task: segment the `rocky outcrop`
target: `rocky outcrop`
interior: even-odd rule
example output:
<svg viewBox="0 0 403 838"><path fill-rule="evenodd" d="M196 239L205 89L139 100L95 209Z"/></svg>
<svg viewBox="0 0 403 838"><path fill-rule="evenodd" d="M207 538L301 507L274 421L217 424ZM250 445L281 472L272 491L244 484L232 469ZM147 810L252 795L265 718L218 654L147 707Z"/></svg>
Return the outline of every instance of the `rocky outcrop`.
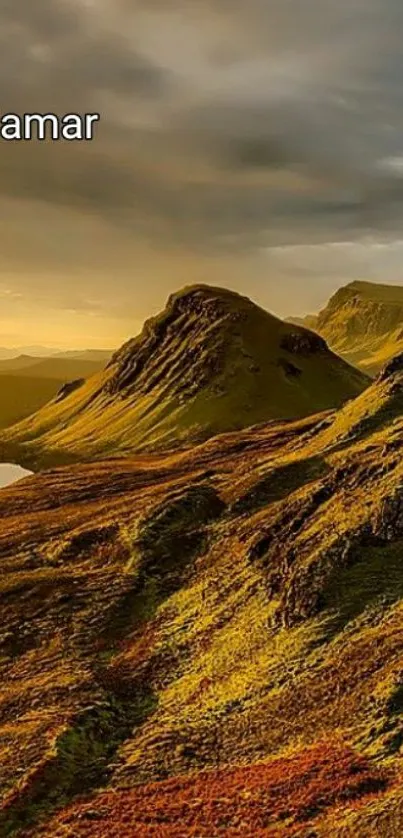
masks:
<svg viewBox="0 0 403 838"><path fill-rule="evenodd" d="M395 471L399 462L395 452L390 448L387 461L377 461L370 465L354 461L345 469L335 469L323 478L289 496L282 502L275 519L265 531L254 534L248 547L248 559L262 571L270 598L279 598L273 621L273 625L290 627L318 614L325 605L330 580L362 558L363 551L397 542L403 538L403 481L396 480ZM350 506L359 513L349 517Z"/></svg>
<svg viewBox="0 0 403 838"><path fill-rule="evenodd" d="M61 387L56 395L55 400L58 402L63 400L73 393L85 383L85 378L80 378L65 384Z"/></svg>
<svg viewBox="0 0 403 838"><path fill-rule="evenodd" d="M147 393L160 384L169 384L173 394L180 393L189 396L209 382L212 377L222 371L225 361L225 343L231 329L246 316L245 312L235 310L230 295L214 293L214 289L196 287L182 294L171 295L163 314L147 321L139 337L129 341L112 358L109 367L113 369L113 374L105 388L109 394L130 394L135 386L137 392Z"/></svg>
<svg viewBox="0 0 403 838"><path fill-rule="evenodd" d="M377 381L382 382L388 380L393 376L403 373L403 353L399 353L399 354L392 358L382 369L378 376Z"/></svg>
<svg viewBox="0 0 403 838"><path fill-rule="evenodd" d="M325 340L317 334L306 330L296 332L291 332L283 337L281 341L281 348L284 349L292 354L300 354L305 355L316 354L322 352L326 352L328 348Z"/></svg>

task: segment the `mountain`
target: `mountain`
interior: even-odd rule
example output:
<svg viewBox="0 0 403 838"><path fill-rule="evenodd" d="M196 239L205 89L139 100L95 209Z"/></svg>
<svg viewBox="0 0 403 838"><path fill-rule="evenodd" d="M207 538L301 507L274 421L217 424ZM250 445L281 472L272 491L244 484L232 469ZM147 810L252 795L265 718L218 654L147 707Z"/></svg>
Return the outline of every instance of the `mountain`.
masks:
<svg viewBox="0 0 403 838"><path fill-rule="evenodd" d="M103 361L109 360L114 351L111 350L99 349L69 350L62 350L55 348L46 347L37 345L32 346L8 348L0 347L0 360L11 360L22 356L26 356L44 358L52 357L73 358L84 360Z"/></svg>
<svg viewBox="0 0 403 838"><path fill-rule="evenodd" d="M68 350L61 352L54 353L54 357L60 358L81 360L82 361L92 361L100 363L109 361L113 354L113 350L101 349L89 349L85 350Z"/></svg>
<svg viewBox="0 0 403 838"><path fill-rule="evenodd" d="M401 834L403 803L402 759L403 739L403 460L403 356L389 363L369 389L338 411L226 433L183 451L111 459L44 471L0 492L0 834L14 838L90 838L95 831L103 838L211 838L222 835L228 838L390 838Z"/></svg>
<svg viewBox="0 0 403 838"><path fill-rule="evenodd" d="M286 318L286 322L288 322L300 326L304 327L311 330L315 330L317 321L317 315L308 314L303 317L290 317Z"/></svg>
<svg viewBox="0 0 403 838"><path fill-rule="evenodd" d="M325 338L331 348L351 363L357 365L368 374L375 375L389 359L403 351L403 286L393 286L357 281L341 288L334 294L325 308L320 312L315 321L309 319L310 326Z"/></svg>
<svg viewBox="0 0 403 838"><path fill-rule="evenodd" d="M164 311L157 317L147 321L140 335L126 344L114 355L104 371L76 389L69 397L57 399L34 416L3 434L0 441L4 444L26 444L18 461L26 463L31 456L58 458L65 455L79 458L188 444L220 432L243 427L270 419L294 418L337 406L361 392L368 384L366 377L328 350L324 340L308 330L285 323L257 306L248 299L226 290L196 285L171 296Z"/></svg>
<svg viewBox="0 0 403 838"><path fill-rule="evenodd" d="M55 379L62 383L74 378L86 378L93 375L103 368L104 364L104 358L94 359L87 359L75 356L65 357L55 357L43 358L26 355L21 355L15 358L6 360L0 360L0 376L5 373L8 375L19 375L26 376L27 374L42 378Z"/></svg>
<svg viewBox="0 0 403 838"><path fill-rule="evenodd" d="M0 347L0 360L9 360L23 355L27 356L48 357L60 351L58 349L36 345L30 345L32 346L20 347L14 347L10 348Z"/></svg>

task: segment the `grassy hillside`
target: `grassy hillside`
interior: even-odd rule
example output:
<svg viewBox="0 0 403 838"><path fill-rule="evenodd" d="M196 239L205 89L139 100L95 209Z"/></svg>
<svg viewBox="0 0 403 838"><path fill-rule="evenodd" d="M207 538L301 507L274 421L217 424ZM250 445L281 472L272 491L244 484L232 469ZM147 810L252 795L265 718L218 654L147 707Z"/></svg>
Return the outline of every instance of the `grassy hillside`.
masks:
<svg viewBox="0 0 403 838"><path fill-rule="evenodd" d="M403 745L403 513L402 412L403 362L400 358L372 385L370 401L364 393L343 410L224 434L185 451L113 459L46 471L0 492L0 834L28 838L91 838L95 829L100 838L216 838L392 837L401 835L403 804L401 757ZM372 404L371 422L361 421Z"/></svg>
<svg viewBox="0 0 403 838"><path fill-rule="evenodd" d="M55 461L67 454L81 459L99 455L181 445L204 439L216 433L244 427L270 419L295 418L340 405L363 390L368 382L366 377L329 351L323 340L305 329L284 322L262 310L247 299L229 291L205 286L197 286L173 295L162 313L146 323L140 336L130 341L115 354L104 372L95 376L68 397L51 404L34 416L1 436L2 445L24 444L19 461L53 456Z"/></svg>
<svg viewBox="0 0 403 838"><path fill-rule="evenodd" d="M325 308L318 316L314 324L310 318L310 325L318 331L327 341L331 348L352 363L358 366L368 374L375 375L389 359L403 351L403 286L390 286L365 282L353 282L337 291Z"/></svg>

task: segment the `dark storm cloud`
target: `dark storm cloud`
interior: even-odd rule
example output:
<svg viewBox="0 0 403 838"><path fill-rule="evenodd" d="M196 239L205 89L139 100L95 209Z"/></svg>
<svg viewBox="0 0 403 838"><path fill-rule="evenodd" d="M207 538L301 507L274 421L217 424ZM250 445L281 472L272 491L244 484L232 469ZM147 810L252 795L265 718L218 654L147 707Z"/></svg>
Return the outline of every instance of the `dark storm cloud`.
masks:
<svg viewBox="0 0 403 838"><path fill-rule="evenodd" d="M213 0L209 2L108 0L4 0L0 5L0 98L2 111L101 111L102 119L93 145L1 145L0 178L2 195L41 199L50 204L92 209L137 233L210 247L217 244L244 247L264 241L335 238L394 226L401 217L403 172L398 163L403 153L403 57L400 49L403 32L403 5L395 0L268 0Z"/></svg>
<svg viewBox="0 0 403 838"><path fill-rule="evenodd" d="M0 4L0 85L3 112L5 95L10 103L13 99L43 106L58 100L60 108L71 102L92 104L99 91L109 91L117 94L148 95L157 93L165 87L166 75L157 66L140 54L126 38L124 28L109 30L95 14L96 7L89 4L64 0L38 0L34 3L29 0L14 1Z"/></svg>
<svg viewBox="0 0 403 838"><path fill-rule="evenodd" d="M76 5L62 0L38 0L34 3L27 0L2 0L1 9L2 23L14 27L19 27L35 36L50 39L57 37L64 37L78 31L80 27L80 20L76 10Z"/></svg>

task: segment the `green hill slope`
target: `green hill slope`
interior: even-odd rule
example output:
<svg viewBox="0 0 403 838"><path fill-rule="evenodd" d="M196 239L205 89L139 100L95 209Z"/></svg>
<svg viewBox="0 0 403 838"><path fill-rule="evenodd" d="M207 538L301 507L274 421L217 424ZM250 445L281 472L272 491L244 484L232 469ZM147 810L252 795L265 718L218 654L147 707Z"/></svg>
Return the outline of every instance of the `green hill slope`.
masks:
<svg viewBox="0 0 403 838"><path fill-rule="evenodd" d="M161 315L146 322L142 333L119 350L103 372L93 377L65 398L57 399L31 418L9 430L1 438L2 444L25 444L21 462L31 455L40 458L50 453L56 458L66 454L81 458L158 447L187 444L223 431L241 428L270 419L294 418L335 407L361 392L368 384L367 378L330 351L322 338L303 328L286 323L259 308L248 299L232 292L206 286L195 286L173 295Z"/></svg>
<svg viewBox="0 0 403 838"><path fill-rule="evenodd" d="M339 289L330 300L326 307L321 311L314 322L310 319L310 325L325 338L331 348L351 363L356 365L369 374L375 375L389 359L403 351L403 287L383 285L357 281Z"/></svg>

